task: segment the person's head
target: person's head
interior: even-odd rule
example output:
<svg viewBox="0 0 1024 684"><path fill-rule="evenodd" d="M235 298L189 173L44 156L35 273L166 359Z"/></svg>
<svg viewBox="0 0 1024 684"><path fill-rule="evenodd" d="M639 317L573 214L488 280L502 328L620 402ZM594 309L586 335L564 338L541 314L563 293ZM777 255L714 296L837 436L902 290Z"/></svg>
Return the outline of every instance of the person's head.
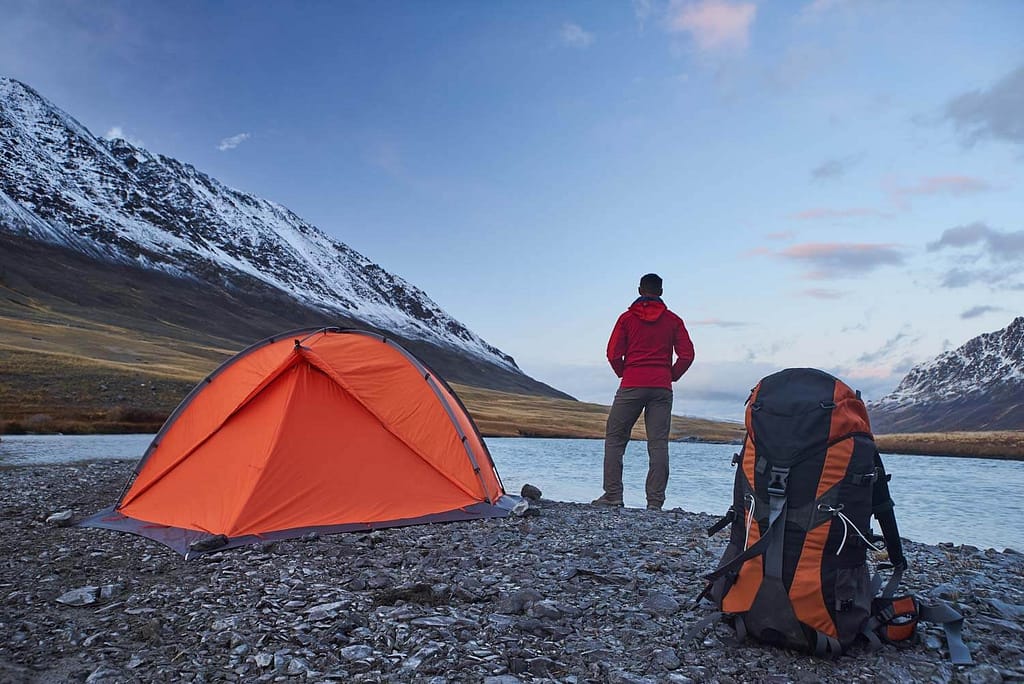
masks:
<svg viewBox="0 0 1024 684"><path fill-rule="evenodd" d="M639 289L640 296L659 297L663 294L663 282L661 277L653 273L649 273L640 278Z"/></svg>

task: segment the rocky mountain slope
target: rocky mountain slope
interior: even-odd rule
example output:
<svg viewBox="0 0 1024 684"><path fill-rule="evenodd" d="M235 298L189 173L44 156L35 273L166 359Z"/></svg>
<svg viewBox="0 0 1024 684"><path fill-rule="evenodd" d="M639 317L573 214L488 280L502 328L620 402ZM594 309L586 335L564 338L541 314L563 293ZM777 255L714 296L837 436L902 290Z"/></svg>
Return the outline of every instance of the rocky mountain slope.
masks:
<svg viewBox="0 0 1024 684"><path fill-rule="evenodd" d="M116 316L129 329L150 331L161 320L161 331L208 333L243 345L290 328L311 325L355 325L393 334L447 378L479 386L554 396L567 396L524 375L512 359L446 313L421 290L319 230L283 206L227 186L187 164L148 151L123 140L101 140L25 84L0 77L0 286L11 290L10 302L25 299L37 308L98 320Z"/></svg>
<svg viewBox="0 0 1024 684"><path fill-rule="evenodd" d="M1016 318L1004 329L975 337L957 349L943 353L934 359L914 367L902 380L895 391L869 406L873 429L877 432L942 432L958 430L1024 430L1024 316Z"/></svg>

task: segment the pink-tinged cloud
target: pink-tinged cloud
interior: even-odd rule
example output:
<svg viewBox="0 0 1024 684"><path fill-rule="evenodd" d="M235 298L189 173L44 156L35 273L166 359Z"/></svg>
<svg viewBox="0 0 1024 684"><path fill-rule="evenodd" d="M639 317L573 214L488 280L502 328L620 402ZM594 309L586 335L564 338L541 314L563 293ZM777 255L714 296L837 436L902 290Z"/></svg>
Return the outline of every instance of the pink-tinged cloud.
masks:
<svg viewBox="0 0 1024 684"><path fill-rule="evenodd" d="M743 256L765 256L772 255L774 252L770 248L762 246L758 246L745 250L740 254Z"/></svg>
<svg viewBox="0 0 1024 684"><path fill-rule="evenodd" d="M844 292L830 289L820 288L807 288L800 292L801 295L818 299L833 300L843 298L847 294Z"/></svg>
<svg viewBox="0 0 1024 684"><path fill-rule="evenodd" d="M777 253L779 257L807 265L813 269L804 273L804 278L814 280L859 276L884 266L903 264L905 257L898 245L888 244L838 243L807 243L792 246Z"/></svg>
<svg viewBox="0 0 1024 684"><path fill-rule="evenodd" d="M877 217L884 215L876 209L864 207L855 207L844 209L814 208L801 211L791 215L791 218L799 220L812 220L835 219L853 218L870 216Z"/></svg>
<svg viewBox="0 0 1024 684"><path fill-rule="evenodd" d="M944 194L956 196L972 194L991 190L992 186L984 180L968 176L953 175L949 176L936 176L923 178L920 182L909 186L896 186L890 191L894 194L906 196L911 195L937 195Z"/></svg>
<svg viewBox="0 0 1024 684"><path fill-rule="evenodd" d="M801 14L805 17L820 15L835 9L841 7L847 3L847 0L813 0L810 4L804 7Z"/></svg>
<svg viewBox="0 0 1024 684"><path fill-rule="evenodd" d="M767 234L766 237L771 240L777 240L782 241L789 240L793 239L796 235L795 231L781 231Z"/></svg>
<svg viewBox="0 0 1024 684"><path fill-rule="evenodd" d="M688 33L702 52L734 51L742 52L749 46L750 31L756 16L757 6L751 2L728 2L724 0L704 0L700 2L690 2L683 0L673 0L668 11L668 31L675 33Z"/></svg>

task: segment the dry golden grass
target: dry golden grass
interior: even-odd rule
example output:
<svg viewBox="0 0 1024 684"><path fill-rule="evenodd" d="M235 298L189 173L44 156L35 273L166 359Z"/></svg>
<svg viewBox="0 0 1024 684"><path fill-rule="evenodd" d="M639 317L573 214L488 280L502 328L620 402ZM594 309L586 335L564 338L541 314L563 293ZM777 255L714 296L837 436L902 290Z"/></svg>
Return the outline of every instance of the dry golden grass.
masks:
<svg viewBox="0 0 1024 684"><path fill-rule="evenodd" d="M885 453L936 455L1024 460L1024 431L991 431L985 432L914 433L902 434L877 435L876 440L879 450Z"/></svg>
<svg viewBox="0 0 1024 684"><path fill-rule="evenodd" d="M40 307L27 317L0 316L0 432L73 433L155 431L193 386L241 347L217 338L193 338L185 330L180 338L135 332L113 325L55 315ZM597 404L507 393L462 385L453 386L485 436L603 438L608 406ZM876 438L883 452L1024 459L1024 432L962 432L958 433L881 435ZM733 442L743 438L742 424L674 416L671 437L714 442ZM645 439L641 419L633 433L634 439Z"/></svg>
<svg viewBox="0 0 1024 684"><path fill-rule="evenodd" d="M220 340L190 340L140 333L115 326L83 320L65 319L58 321L36 320L32 321L0 315L0 351L21 351L42 355L55 355L64 357L62 364L104 365L113 369L179 378L190 377L197 381L238 349L236 345Z"/></svg>
<svg viewBox="0 0 1024 684"><path fill-rule="evenodd" d="M139 334L114 326L85 321L51 320L42 310L34 320L0 317L0 432L72 433L154 431L196 384L238 349L217 340L198 341ZM516 436L602 438L608 407L596 404L508 393L461 385L453 386L485 436ZM732 442L742 436L742 427L737 424L674 416L671 437L720 442ZM634 439L645 439L641 420L634 432Z"/></svg>
<svg viewBox="0 0 1024 684"><path fill-rule="evenodd" d="M512 436L590 438L603 438L609 407L604 405L550 398L513 394L459 385L452 387L466 405L484 436ZM732 442L743 437L743 428L741 424L678 416L673 416L671 439L691 438L712 442ZM645 439L642 418L633 431L633 439Z"/></svg>
<svg viewBox="0 0 1024 684"><path fill-rule="evenodd" d="M71 433L152 432L159 428L166 417L202 376L176 378L165 373L150 373L145 367L135 368L124 364L54 353L41 353L0 347L0 432Z"/></svg>

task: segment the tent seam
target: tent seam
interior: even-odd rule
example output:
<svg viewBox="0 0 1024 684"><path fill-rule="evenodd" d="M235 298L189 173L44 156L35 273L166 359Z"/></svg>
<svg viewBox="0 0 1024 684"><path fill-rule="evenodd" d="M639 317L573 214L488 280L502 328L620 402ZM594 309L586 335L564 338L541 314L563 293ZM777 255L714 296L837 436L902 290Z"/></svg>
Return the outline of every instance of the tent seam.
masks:
<svg viewBox="0 0 1024 684"><path fill-rule="evenodd" d="M309 361L310 365L318 370L337 384L379 421L386 430L407 447L427 465L466 494L475 500L482 501L477 494L471 491L462 483L454 479L439 468L421 453L422 452L407 440L390 428L386 421L371 407L336 373L324 362L320 356L307 347L303 347L298 350ZM487 488L483 488L485 498Z"/></svg>
<svg viewBox="0 0 1024 684"><path fill-rule="evenodd" d="M260 394L264 389L275 381L295 363L295 355L290 355L270 376L262 381L241 401L207 434L186 450L173 462L166 467L148 483L137 492L133 494L129 491L115 507L119 509L135 500L158 483L182 464L198 449L216 434L233 417Z"/></svg>

